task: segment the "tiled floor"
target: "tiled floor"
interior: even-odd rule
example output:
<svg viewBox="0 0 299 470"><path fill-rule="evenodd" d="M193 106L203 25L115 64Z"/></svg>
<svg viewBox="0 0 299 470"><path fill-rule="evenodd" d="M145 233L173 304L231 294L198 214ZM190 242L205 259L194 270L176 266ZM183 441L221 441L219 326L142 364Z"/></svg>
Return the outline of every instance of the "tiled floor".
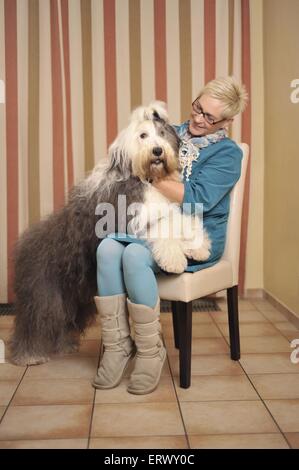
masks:
<svg viewBox="0 0 299 470"><path fill-rule="evenodd" d="M193 313L192 386L188 389L181 389L178 384L178 352L174 347L171 314L162 313L163 333L168 352L168 361L164 368L158 389L149 395L135 396L125 391L130 370L118 388L106 391L94 390L91 381L97 369L100 340L100 330L98 325L90 328L82 341L80 351L75 354L55 359L46 364L30 367L17 367L9 363L9 351L6 364L0 364L0 448L170 448L299 448L299 365L291 362L291 340L299 337L299 330L265 300L241 300L239 304L242 358L238 363L229 359L228 331L225 301L218 302L223 312ZM0 316L0 338L6 342L10 334L13 318Z"/></svg>

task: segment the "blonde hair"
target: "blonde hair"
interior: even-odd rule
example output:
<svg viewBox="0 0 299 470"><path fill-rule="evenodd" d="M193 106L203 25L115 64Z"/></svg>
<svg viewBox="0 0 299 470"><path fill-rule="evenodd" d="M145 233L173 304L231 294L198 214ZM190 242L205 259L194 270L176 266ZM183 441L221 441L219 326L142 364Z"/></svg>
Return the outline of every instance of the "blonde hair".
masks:
<svg viewBox="0 0 299 470"><path fill-rule="evenodd" d="M214 98L219 100L224 106L222 113L222 117L225 119L230 119L240 112L243 112L246 107L248 100L248 94L244 85L239 84L234 77L231 76L227 77L220 77L209 82L208 82L200 92L197 98L199 98L203 95L208 95Z"/></svg>

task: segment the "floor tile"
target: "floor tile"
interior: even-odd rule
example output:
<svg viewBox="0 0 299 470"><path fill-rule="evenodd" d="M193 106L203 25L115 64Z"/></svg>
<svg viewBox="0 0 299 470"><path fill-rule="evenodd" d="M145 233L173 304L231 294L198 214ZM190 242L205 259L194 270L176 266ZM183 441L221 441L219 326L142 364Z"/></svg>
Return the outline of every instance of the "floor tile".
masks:
<svg viewBox="0 0 299 470"><path fill-rule="evenodd" d="M248 300L239 299L238 304L239 308L239 312L241 310L245 311L248 310L255 310L256 308L251 300L250 301ZM225 300L217 301L218 306L224 311L227 311L227 303L226 298Z"/></svg>
<svg viewBox="0 0 299 470"><path fill-rule="evenodd" d="M88 439L59 439L37 440L20 440L4 441L0 441L0 449L87 449Z"/></svg>
<svg viewBox="0 0 299 470"><path fill-rule="evenodd" d="M270 322L275 323L279 322L288 321L287 317L282 313L277 310L273 309L274 310L260 310L260 311L264 317L270 321Z"/></svg>
<svg viewBox="0 0 299 470"><path fill-rule="evenodd" d="M217 402L199 402L181 403L181 409L188 434L210 434L269 433L278 432L278 429L268 412L260 401L219 401Z"/></svg>
<svg viewBox="0 0 299 470"><path fill-rule="evenodd" d="M179 410L176 403L140 403L136 404L111 404L95 405L92 424L91 437L142 436L153 436L162 435L166 436L177 435L183 435L184 431Z"/></svg>
<svg viewBox="0 0 299 470"><path fill-rule="evenodd" d="M274 325L279 331L283 332L288 331L297 332L299 336L299 329L294 325L290 322L288 321L284 321L286 322L280 322L274 323Z"/></svg>
<svg viewBox="0 0 299 470"><path fill-rule="evenodd" d="M177 394L180 402L201 401L216 401L225 400L229 401L234 400L257 400L259 398L251 384L246 376L192 376L192 386L187 389L180 388L178 382L178 378L176 378L175 382Z"/></svg>
<svg viewBox="0 0 299 470"><path fill-rule="evenodd" d="M252 303L255 307L256 308L262 311L277 311L277 310L268 300L264 299L252 299Z"/></svg>
<svg viewBox="0 0 299 470"><path fill-rule="evenodd" d="M190 445L192 449L288 449L289 447L282 434L239 434L237 435L213 435L207 436L203 435L199 436L189 436Z"/></svg>
<svg viewBox="0 0 299 470"><path fill-rule="evenodd" d="M264 399L294 399L299 398L299 374L284 374L282 377L281 374L267 374L265 375L251 375L249 376L260 396Z"/></svg>
<svg viewBox="0 0 299 470"><path fill-rule="evenodd" d="M265 402L268 408L279 426L283 432L299 432L299 400L266 400Z"/></svg>
<svg viewBox="0 0 299 470"><path fill-rule="evenodd" d="M94 324L85 330L81 337L82 340L88 340L95 339L100 340L101 338L101 329L99 325L98 324Z"/></svg>
<svg viewBox="0 0 299 470"><path fill-rule="evenodd" d="M96 373L97 369L98 359L97 357L82 357L73 355L72 355L54 359L44 364L29 367L26 372L25 377L30 378L50 379L52 378L56 379L81 378L92 379Z"/></svg>
<svg viewBox="0 0 299 470"><path fill-rule="evenodd" d="M12 329L9 327L7 328L1 328L0 331L0 339L4 341L4 342L8 342L8 341L11 337L12 333Z"/></svg>
<svg viewBox="0 0 299 470"><path fill-rule="evenodd" d="M254 310L256 307L251 300L241 299L239 299L239 310L243 311L248 310Z"/></svg>
<svg viewBox="0 0 299 470"><path fill-rule="evenodd" d="M117 437L105 438L93 438L90 440L90 444L89 448L94 449L187 449L188 445L185 436L157 436L135 437L121 437Z"/></svg>
<svg viewBox="0 0 299 470"><path fill-rule="evenodd" d="M227 344L223 338L194 338L192 341L192 354L197 355L204 355L208 354L208 355L228 353L229 352L229 348ZM172 340L168 338L165 338L165 342L167 349L167 353L170 355L178 355L179 353L177 349L175 348Z"/></svg>
<svg viewBox="0 0 299 470"><path fill-rule="evenodd" d="M0 318L0 331L2 327L3 328L12 328L14 324L15 315L1 315Z"/></svg>
<svg viewBox="0 0 299 470"><path fill-rule="evenodd" d="M90 380L82 379L31 379L25 378L20 385L11 405L32 405L73 404L88 404L93 402L94 394L94 389Z"/></svg>
<svg viewBox="0 0 299 470"><path fill-rule="evenodd" d="M20 380L22 377L25 371L26 367L18 366L8 363L1 363L0 366L0 374L1 380Z"/></svg>
<svg viewBox="0 0 299 470"><path fill-rule="evenodd" d="M240 337L263 336L272 336L279 335L279 331L272 325L269 322L265 323L260 322L258 323L240 323ZM225 337L229 337L229 328L227 324L223 324L219 323L219 328Z"/></svg>
<svg viewBox="0 0 299 470"><path fill-rule="evenodd" d="M295 340L299 341L299 335L297 331L297 333L293 331L285 331L280 333L291 343L294 339Z"/></svg>
<svg viewBox="0 0 299 470"><path fill-rule="evenodd" d="M223 311L227 311L227 302L226 298L224 298L220 300L218 298L217 303L218 307Z"/></svg>
<svg viewBox="0 0 299 470"><path fill-rule="evenodd" d="M7 347L6 363L0 365L0 418L4 414L0 427L0 449L42 448L86 448L92 418L90 448L127 449L135 448L160 449L188 449L188 441L185 435L186 426L191 448L274 448L299 448L299 364L292 364L290 341L299 335L299 330L279 311L263 299L239 299L239 310L241 345L241 361L231 361L229 351L229 336L226 300L217 301L223 311L205 312L193 312L192 367L191 387L187 390L179 387L179 364L178 351L174 346L172 316L171 312L160 314L164 341L167 347L168 359L164 366L158 388L153 393L139 396L130 394L125 390L135 362L131 362L119 386L110 390L95 390L91 385L98 366L101 341L101 331L99 319L81 337L80 348L77 353L56 357L46 364L28 367L18 367L9 363L10 352ZM0 338L8 339L12 333L13 317L0 318ZM10 406L5 408L13 396ZM184 418L184 428L181 411Z"/></svg>
<svg viewBox="0 0 299 470"><path fill-rule="evenodd" d="M221 333L215 324L194 323L192 326L192 337L195 338L209 338L222 337ZM173 329L172 325L165 325L167 326L163 326L163 337L166 338L173 338L174 336Z"/></svg>
<svg viewBox="0 0 299 470"><path fill-rule="evenodd" d="M255 310L251 310L249 311L239 312L239 322L242 323L255 323L259 322L264 323L267 321L263 315L259 312ZM215 314L211 314L211 315L213 319L217 324L220 323L228 323L228 316L227 312L216 312Z"/></svg>
<svg viewBox="0 0 299 470"><path fill-rule="evenodd" d="M0 383L0 406L4 406L8 405L14 394L17 387L19 383L19 381L15 381L1 380Z"/></svg>
<svg viewBox="0 0 299 470"><path fill-rule="evenodd" d="M162 324L165 324L172 323L172 312L161 312L160 315L160 320Z"/></svg>
<svg viewBox="0 0 299 470"><path fill-rule="evenodd" d="M76 355L83 356L93 357L94 356L99 357L101 344L100 340L94 340L91 339L87 340L81 340L78 352L70 354L73 356L78 356Z"/></svg>
<svg viewBox="0 0 299 470"><path fill-rule="evenodd" d="M241 354L248 353L269 353L286 352L290 351L290 345L288 341L284 337L280 336L265 336L261 337L243 337L241 341Z"/></svg>
<svg viewBox="0 0 299 470"><path fill-rule="evenodd" d="M238 361L234 361L230 359L229 355L225 354L218 354L216 355L192 355L191 368L191 375L243 375L244 372ZM179 360L178 356L169 356L169 359L173 375L178 377L179 373Z"/></svg>
<svg viewBox="0 0 299 470"><path fill-rule="evenodd" d="M2 417L3 416L6 409L6 406L0 406L0 421Z"/></svg>
<svg viewBox="0 0 299 470"><path fill-rule="evenodd" d="M213 321L211 317L211 313L213 312L193 312L192 316L192 320L193 324L212 323L213 323Z"/></svg>
<svg viewBox="0 0 299 470"><path fill-rule="evenodd" d="M291 352L287 353L257 354L246 354L242 353L241 356L240 362L243 367L248 374L260 374L275 373L279 374L292 373L299 373L299 364L293 364L290 359Z"/></svg>
<svg viewBox="0 0 299 470"><path fill-rule="evenodd" d="M46 406L10 406L0 426L0 440L47 439L72 438L87 438L88 436L92 407L91 405L50 405Z"/></svg>
<svg viewBox="0 0 299 470"><path fill-rule="evenodd" d="M289 444L292 449L299 449L299 433L286 433L285 436Z"/></svg>
<svg viewBox="0 0 299 470"><path fill-rule="evenodd" d="M213 323L212 319L210 315L210 312L193 312L192 316L192 320L193 324L212 323ZM172 325L173 322L172 317L172 313L169 312L165 313L165 312L161 314L160 318L162 325Z"/></svg>
<svg viewBox="0 0 299 470"><path fill-rule="evenodd" d="M177 402L175 392L173 385L172 378L169 376L163 376L160 380L159 384L156 390L150 394L142 395L135 395L127 392L127 387L129 382L129 378L123 379L120 385L114 389L106 390L97 390L96 392L95 403L99 404L110 403L130 403L167 402Z"/></svg>
<svg viewBox="0 0 299 470"><path fill-rule="evenodd" d="M299 340L299 329L294 325L290 322L277 322L279 323L274 323L274 325L287 339L291 341L298 338Z"/></svg>

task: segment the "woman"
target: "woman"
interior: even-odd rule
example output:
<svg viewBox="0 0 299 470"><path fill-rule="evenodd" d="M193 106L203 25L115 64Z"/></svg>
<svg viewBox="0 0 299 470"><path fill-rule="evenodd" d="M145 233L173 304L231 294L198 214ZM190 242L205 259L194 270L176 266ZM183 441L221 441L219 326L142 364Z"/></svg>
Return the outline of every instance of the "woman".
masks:
<svg viewBox="0 0 299 470"><path fill-rule="evenodd" d="M97 252L97 277L99 296L94 299L101 318L104 352L94 383L95 388L106 389L112 388L119 384L129 360L136 354L134 367L127 390L134 394L146 394L152 392L158 385L166 354L160 335L161 328L159 320L160 304L155 274L160 271L150 251L143 243L122 243L113 238L108 237L100 243ZM238 145L227 137L227 129L236 114L244 110L247 99L247 92L231 77L215 79L206 85L192 104L191 119L174 128L184 143L183 183L166 179L153 183L162 194L172 201L180 204L187 203L186 207L192 208L192 203L203 203L203 224L208 233L212 243L210 258L204 262L189 261L186 271L194 272L215 264L220 258L224 250L229 207L229 193L240 177L242 153ZM133 323L135 332L135 344L131 338L128 313Z"/></svg>

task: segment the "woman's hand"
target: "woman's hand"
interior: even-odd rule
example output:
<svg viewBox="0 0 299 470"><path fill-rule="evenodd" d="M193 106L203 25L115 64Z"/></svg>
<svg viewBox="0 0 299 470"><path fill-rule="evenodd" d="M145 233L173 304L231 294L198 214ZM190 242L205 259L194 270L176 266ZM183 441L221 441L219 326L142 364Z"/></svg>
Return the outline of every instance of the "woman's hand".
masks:
<svg viewBox="0 0 299 470"><path fill-rule="evenodd" d="M158 190L168 199L173 202L179 203L180 205L183 201L184 195L184 184L173 179L170 179L172 178L168 176L164 178L156 181L152 181L152 185Z"/></svg>

